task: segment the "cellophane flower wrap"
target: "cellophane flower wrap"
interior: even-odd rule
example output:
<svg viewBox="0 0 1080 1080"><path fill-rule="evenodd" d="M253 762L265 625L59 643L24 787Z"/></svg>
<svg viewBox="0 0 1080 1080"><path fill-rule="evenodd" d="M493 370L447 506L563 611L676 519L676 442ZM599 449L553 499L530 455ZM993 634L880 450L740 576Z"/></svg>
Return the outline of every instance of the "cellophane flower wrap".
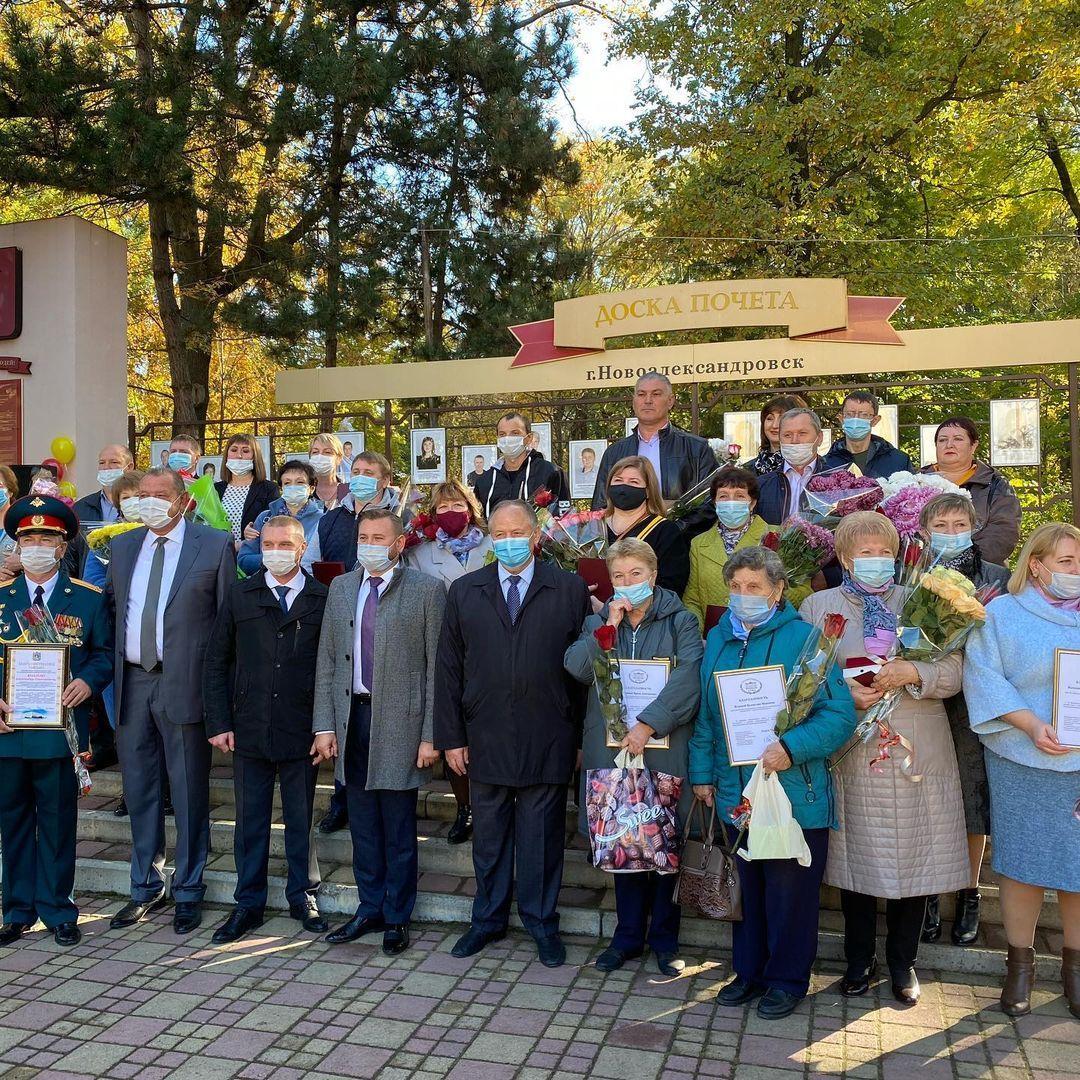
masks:
<svg viewBox="0 0 1080 1080"><path fill-rule="evenodd" d="M912 662L937 662L963 647L969 633L986 620L985 605L1000 592L996 586L976 587L965 575L936 563L927 545L917 537L911 537L901 547L901 585L906 596L898 617L897 642L888 660L903 659ZM889 721L906 689L889 690L865 712L854 733L854 741L834 763L838 764L860 742L867 743L876 735L878 739L877 755L870 763L871 772L883 772L882 763L890 759L897 747L905 753L900 770L914 783L922 779L915 762L915 748L910 741L890 727Z"/></svg>
<svg viewBox="0 0 1080 1080"><path fill-rule="evenodd" d="M565 570L576 571L578 563L582 558L603 558L607 545L606 526L603 509L585 511L576 511L557 517L551 517L541 529L540 554L545 561L553 562Z"/></svg>
<svg viewBox="0 0 1080 1080"><path fill-rule="evenodd" d="M787 707L778 716L775 731L780 737L807 719L811 712L819 690L828 678L836 662L838 649L847 621L844 616L835 613L826 615L822 624L807 638L786 682Z"/></svg>
<svg viewBox="0 0 1080 1080"><path fill-rule="evenodd" d="M189 508L192 518L196 522L220 531L231 532L232 527L220 498L217 493L212 475L206 474L187 485L188 496L191 501Z"/></svg>
<svg viewBox="0 0 1080 1080"><path fill-rule="evenodd" d="M837 522L841 518L855 512L876 509L885 496L876 480L862 475L857 476L844 468L814 475L804 489L800 511L816 522Z"/></svg>
<svg viewBox="0 0 1080 1080"><path fill-rule="evenodd" d="M69 645L73 642L61 635L50 612L47 607L34 605L15 616L21 632L17 641L32 644ZM91 758L91 751L80 751L78 733L73 710L65 707L63 711L64 733L72 755L73 765L80 794L85 795L91 790L93 784L86 764Z"/></svg>
<svg viewBox="0 0 1080 1080"><path fill-rule="evenodd" d="M641 768L615 768L588 770L586 777L586 811L593 866L610 873L652 872L669 875L678 872L680 840L677 817L677 808L683 782L682 778Z"/></svg>
<svg viewBox="0 0 1080 1080"><path fill-rule="evenodd" d="M108 565L111 557L111 544L114 537L142 526L137 522L117 522L96 528L89 532L86 538L89 549L99 560L103 565Z"/></svg>
<svg viewBox="0 0 1080 1080"><path fill-rule="evenodd" d="M727 443L719 439L709 439L708 442L717 464L713 470L672 503L665 516L668 520L678 521L686 517L702 505L710 497L712 481L721 470L739 464L739 457L741 453L741 446L736 443Z"/></svg>
<svg viewBox="0 0 1080 1080"><path fill-rule="evenodd" d="M832 533L827 529L798 516L792 516L784 522L779 533L771 532L762 540L764 546L777 552L788 574L789 589L805 586L833 557L835 548Z"/></svg>
<svg viewBox="0 0 1080 1080"><path fill-rule="evenodd" d="M949 493L962 495L970 499L970 493L937 473L913 473L906 471L899 471L887 477L880 478L876 481L881 488L886 499L890 498L905 489L915 487L924 487L932 489L935 494Z"/></svg>

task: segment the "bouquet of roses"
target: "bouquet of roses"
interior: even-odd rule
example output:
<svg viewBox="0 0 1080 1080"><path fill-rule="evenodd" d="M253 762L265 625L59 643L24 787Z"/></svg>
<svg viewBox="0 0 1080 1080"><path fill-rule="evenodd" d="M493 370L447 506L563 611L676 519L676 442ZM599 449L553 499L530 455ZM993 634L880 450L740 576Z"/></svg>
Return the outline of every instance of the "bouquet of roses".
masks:
<svg viewBox="0 0 1080 1080"><path fill-rule="evenodd" d="M787 519L783 524L780 532L770 532L763 538L763 546L777 552L788 573L790 590L808 585L810 581L834 556L834 540L829 530L795 515Z"/></svg>
<svg viewBox="0 0 1080 1080"><path fill-rule="evenodd" d="M786 683L787 708L778 715L775 729L778 736L782 736L794 727L806 720L810 713L819 690L828 677L835 663L840 640L845 630L847 621L843 615L827 614L821 627L816 628L816 633L809 636L794 665Z"/></svg>
<svg viewBox="0 0 1080 1080"><path fill-rule="evenodd" d="M709 444L718 465L711 472L674 501L665 515L668 520L679 521L701 506L709 497L713 479L722 469L739 464L739 457L741 453L741 446L736 443L725 444L721 439L709 439Z"/></svg>
<svg viewBox="0 0 1080 1080"><path fill-rule="evenodd" d="M540 556L566 570L576 571L579 560L591 558L603 558L607 545L604 509L587 511L577 511L557 517L549 517L541 529Z"/></svg>
<svg viewBox="0 0 1080 1080"><path fill-rule="evenodd" d="M803 491L803 499L806 509L816 521L835 521L857 511L875 510L885 496L877 481L865 476L857 476L846 470L840 469L813 475Z"/></svg>
<svg viewBox="0 0 1080 1080"><path fill-rule="evenodd" d="M611 741L621 742L629 730L626 720L626 706L623 698L620 663L616 648L617 642L617 628L605 623L593 630L599 653L593 662L594 681L606 728Z"/></svg>
<svg viewBox="0 0 1080 1080"><path fill-rule="evenodd" d="M118 522L112 524L99 526L88 532L86 537L88 546L90 550L102 564L108 565L111 557L111 542L117 536L141 526L139 522Z"/></svg>
<svg viewBox="0 0 1080 1080"><path fill-rule="evenodd" d="M34 605L15 616L21 632L18 641L34 644L69 645L75 643L61 635L50 611L45 607ZM63 711L64 732L72 755L73 764L80 793L84 795L91 791L92 783L86 763L91 757L90 751L80 751L77 729L72 709L65 707Z"/></svg>
<svg viewBox="0 0 1080 1080"><path fill-rule="evenodd" d="M879 509L893 524L902 538L912 536L920 530L920 513L929 501L943 492L939 485L924 483L912 483L901 487L886 489L883 485L883 491L893 490L891 494L887 494ZM970 494L962 489L956 487L956 492L970 499Z"/></svg>
<svg viewBox="0 0 1080 1080"><path fill-rule="evenodd" d="M406 539L405 550L436 538L437 526L432 515L425 513L417 513L404 528L404 535Z"/></svg>

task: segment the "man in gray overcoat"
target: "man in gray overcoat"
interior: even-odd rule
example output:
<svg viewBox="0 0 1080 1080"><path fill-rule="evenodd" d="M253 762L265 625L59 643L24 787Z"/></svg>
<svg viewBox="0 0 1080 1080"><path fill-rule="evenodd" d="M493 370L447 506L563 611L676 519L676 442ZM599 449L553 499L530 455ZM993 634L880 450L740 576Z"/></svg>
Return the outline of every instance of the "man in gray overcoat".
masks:
<svg viewBox="0 0 1080 1080"><path fill-rule="evenodd" d="M365 934L383 931L383 952L395 956L409 946L409 923L417 892L418 860L416 825L416 794L439 755L433 748L433 688L437 648L445 601L442 583L400 563L404 542L402 520L388 508L361 512L358 525L357 569L336 578L330 586L320 638L315 689L313 756L318 760L336 759L336 777L345 782L359 905L353 918L326 937L333 944L353 941Z"/></svg>

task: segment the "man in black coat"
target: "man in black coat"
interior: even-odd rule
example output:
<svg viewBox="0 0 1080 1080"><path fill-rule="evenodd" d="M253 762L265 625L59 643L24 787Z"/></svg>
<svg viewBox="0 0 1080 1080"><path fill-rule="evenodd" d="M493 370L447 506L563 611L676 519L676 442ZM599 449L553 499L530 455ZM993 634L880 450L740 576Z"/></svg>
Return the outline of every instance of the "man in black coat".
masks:
<svg viewBox="0 0 1080 1080"><path fill-rule="evenodd" d="M587 588L580 577L534 559L533 548L539 534L534 510L518 499L501 503L491 515L489 528L498 562L457 579L450 587L437 657L434 729L436 748L444 749L451 769L470 776L474 824L473 857L477 887L470 928L454 946L453 956L468 957L506 934L516 864L518 910L525 926L536 941L541 962L553 968L565 962L565 949L558 935L557 901L562 878L567 788L580 743L587 689L568 676L562 663L566 649L576 640L591 609Z"/></svg>
<svg viewBox="0 0 1080 1080"><path fill-rule="evenodd" d="M235 583L227 593L207 646L204 668L205 725L211 745L233 753L236 812L234 851L237 874L234 911L212 937L215 944L231 943L262 924L268 889L267 876L275 776L279 777L288 867L286 894L291 916L313 933L328 930L315 899L321 880L311 832L317 769L311 760L313 700L318 644L328 588L299 569L305 547L303 527L295 517L278 515L265 522L260 537L264 572Z"/></svg>
<svg viewBox="0 0 1080 1080"><path fill-rule="evenodd" d="M529 419L524 414L512 411L501 416L496 427L498 459L490 468L480 474L473 485L475 493L486 517L502 502L518 499L530 502L539 490L546 489L553 497L552 514L566 513L571 507L570 487L563 470L545 458L538 448L538 439Z"/></svg>
<svg viewBox="0 0 1080 1080"><path fill-rule="evenodd" d="M606 507L606 481L612 467L622 458L639 455L649 460L657 474L664 499L674 500L685 494L719 468L716 457L706 440L676 427L670 421L670 414L676 402L671 381L659 372L649 372L639 378L635 386L632 408L638 423L632 434L610 445L601 459L592 501L593 509ZM706 497L702 505L677 522L689 539L715 526L716 518L711 501Z"/></svg>

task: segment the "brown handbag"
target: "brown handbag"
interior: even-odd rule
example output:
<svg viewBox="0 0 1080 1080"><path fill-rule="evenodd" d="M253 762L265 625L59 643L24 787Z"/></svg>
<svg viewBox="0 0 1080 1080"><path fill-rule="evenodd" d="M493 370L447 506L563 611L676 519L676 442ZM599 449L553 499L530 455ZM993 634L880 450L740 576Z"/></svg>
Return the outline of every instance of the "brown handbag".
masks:
<svg viewBox="0 0 1080 1080"><path fill-rule="evenodd" d="M695 797L685 825L679 875L673 899L681 906L694 909L704 917L724 921L741 921L742 915L740 882L735 862L735 844L728 850L716 837L716 806L710 808L709 817L706 823L704 801ZM690 831L696 812L700 816L702 840L690 839Z"/></svg>

